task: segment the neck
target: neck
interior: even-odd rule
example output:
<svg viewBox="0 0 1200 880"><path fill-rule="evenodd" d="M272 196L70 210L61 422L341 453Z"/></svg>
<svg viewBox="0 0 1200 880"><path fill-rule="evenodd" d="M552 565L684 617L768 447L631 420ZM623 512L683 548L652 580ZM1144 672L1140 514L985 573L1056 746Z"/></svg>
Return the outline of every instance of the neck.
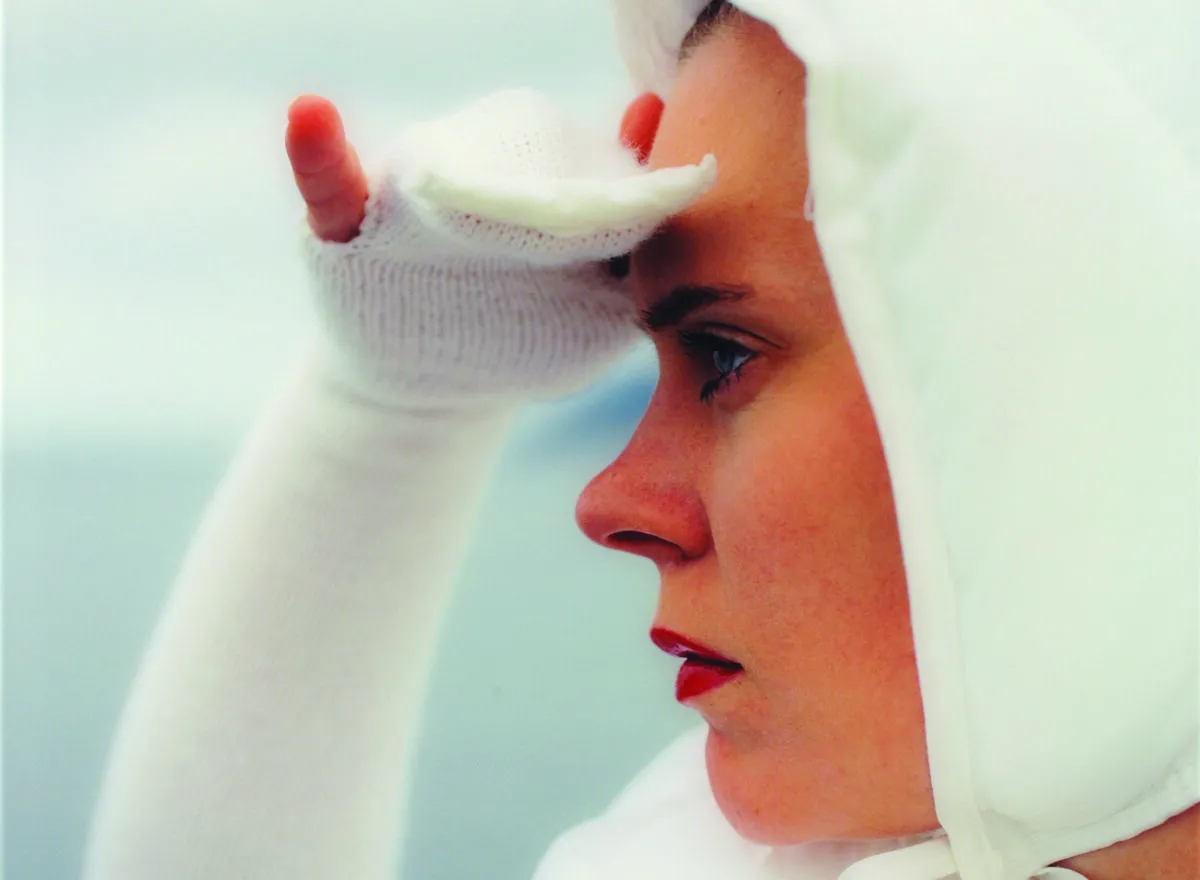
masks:
<svg viewBox="0 0 1200 880"><path fill-rule="evenodd" d="M1200 804L1135 837L1101 849L1058 862L1054 865L1074 870L1090 880L1142 880L1149 877L1158 880L1196 880L1200 875Z"/></svg>

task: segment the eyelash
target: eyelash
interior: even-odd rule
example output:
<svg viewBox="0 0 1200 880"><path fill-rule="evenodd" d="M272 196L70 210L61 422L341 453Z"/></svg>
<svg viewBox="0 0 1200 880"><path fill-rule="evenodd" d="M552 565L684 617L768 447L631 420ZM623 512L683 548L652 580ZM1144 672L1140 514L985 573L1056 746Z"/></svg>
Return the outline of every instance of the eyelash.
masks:
<svg viewBox="0 0 1200 880"><path fill-rule="evenodd" d="M741 363L724 374L718 369L718 377L705 383L701 388L700 399L702 403L709 404L714 396L724 390L729 383L738 379L744 366L759 355L755 352L729 338L699 331L682 330L677 333L680 344L690 357L707 368L716 366L712 361L717 353L733 354L735 358L740 355L749 355Z"/></svg>

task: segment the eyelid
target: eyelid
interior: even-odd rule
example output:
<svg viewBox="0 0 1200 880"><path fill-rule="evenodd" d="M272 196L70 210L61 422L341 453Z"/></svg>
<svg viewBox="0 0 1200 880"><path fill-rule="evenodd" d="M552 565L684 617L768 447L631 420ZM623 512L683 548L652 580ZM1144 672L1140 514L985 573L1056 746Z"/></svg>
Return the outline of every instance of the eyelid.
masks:
<svg viewBox="0 0 1200 880"><path fill-rule="evenodd" d="M755 355L759 353L755 348L740 339L739 335L747 335L742 331L738 331L733 328L710 324L698 327L682 326L676 329L675 334L686 350L689 346L689 341L699 343L706 339L713 340L740 348Z"/></svg>
<svg viewBox="0 0 1200 880"><path fill-rule="evenodd" d="M773 345L760 337L732 325L707 322L696 326L682 326L676 329L677 335L681 337L685 335L693 337L711 337L733 345L739 346L755 354L759 353L754 346L759 343Z"/></svg>
<svg viewBox="0 0 1200 880"><path fill-rule="evenodd" d="M757 344L761 344L782 351L788 346L779 344L737 325L713 320L708 321L699 321L694 325L686 325L680 328L696 332L724 331L711 334L742 344L741 339L747 338ZM731 334L727 338L726 334Z"/></svg>

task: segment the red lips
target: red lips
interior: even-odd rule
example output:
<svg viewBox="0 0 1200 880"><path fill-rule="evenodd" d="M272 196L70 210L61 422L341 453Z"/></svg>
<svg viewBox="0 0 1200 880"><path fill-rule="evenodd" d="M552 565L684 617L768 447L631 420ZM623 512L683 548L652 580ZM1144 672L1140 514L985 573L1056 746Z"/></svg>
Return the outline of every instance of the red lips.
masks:
<svg viewBox="0 0 1200 880"><path fill-rule="evenodd" d="M742 674L744 670L740 667L726 665L692 659L688 659L682 665L676 680L676 698L681 704L716 688Z"/></svg>
<svg viewBox="0 0 1200 880"><path fill-rule="evenodd" d="M710 648L668 629L657 627L650 630L650 639L658 647L665 652L674 656L686 658L694 658L724 666L741 668L737 662Z"/></svg>
<svg viewBox="0 0 1200 880"><path fill-rule="evenodd" d="M685 658L676 681L676 699L682 703L716 688L741 674L744 670L737 662L702 644L665 628L655 627L650 630L650 638L660 649L671 655Z"/></svg>

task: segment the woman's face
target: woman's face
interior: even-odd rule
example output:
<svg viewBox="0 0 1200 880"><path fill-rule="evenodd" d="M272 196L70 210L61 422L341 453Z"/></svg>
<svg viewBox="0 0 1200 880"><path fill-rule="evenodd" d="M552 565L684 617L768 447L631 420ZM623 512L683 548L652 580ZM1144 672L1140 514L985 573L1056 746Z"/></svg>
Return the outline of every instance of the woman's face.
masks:
<svg viewBox="0 0 1200 880"><path fill-rule="evenodd" d="M588 485L578 501L577 520L589 538L607 547L646 556L660 569L660 592L654 624L684 634L741 663L744 674L688 702L710 725L706 756L711 787L727 820L746 839L777 845L823 840L901 836L936 828L904 573L887 468L871 409L803 205L808 180L804 149L804 70L770 26L740 17L702 43L686 62L667 102L649 160L652 167L685 166L712 152L720 164L718 185L632 256L631 277L639 308L646 309L680 285L735 287L748 293L739 300L712 303L651 334L659 357L659 382L644 416L623 453ZM709 334L708 348L689 352L679 334ZM713 390L712 382L736 368L738 377Z"/></svg>

